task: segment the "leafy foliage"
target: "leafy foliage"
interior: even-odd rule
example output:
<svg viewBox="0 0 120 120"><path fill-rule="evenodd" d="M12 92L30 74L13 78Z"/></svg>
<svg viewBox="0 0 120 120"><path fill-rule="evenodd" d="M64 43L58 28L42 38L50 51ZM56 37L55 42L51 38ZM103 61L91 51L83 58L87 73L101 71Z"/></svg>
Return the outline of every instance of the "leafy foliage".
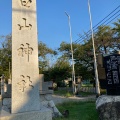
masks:
<svg viewBox="0 0 120 120"><path fill-rule="evenodd" d="M112 44L111 44L113 40L113 32L109 26L99 26L97 33L95 35L95 43L97 50L97 52L101 52L105 54L107 54L107 48L110 47L108 48L112 47Z"/></svg>
<svg viewBox="0 0 120 120"><path fill-rule="evenodd" d="M90 45L92 44L88 44L88 43L83 45L77 44L73 44L73 48L74 52L73 53L75 64L75 72L76 76L81 76L81 74L84 79L89 78L91 78L91 72L90 72L93 68L90 62L92 59L92 58L90 55L88 58L88 54L92 46ZM70 48L71 45L67 43L63 42L63 44L62 42L59 49L61 53L62 52L63 52L63 56L68 58L71 59L71 52L70 54L71 50L71 46Z"/></svg>
<svg viewBox="0 0 120 120"><path fill-rule="evenodd" d="M73 53L75 64L75 72L76 76L82 76L83 79L94 79L94 73L93 56L93 52L92 41L91 37L89 37L85 32L85 36L87 36L87 37L84 41L84 43L80 44L74 43L72 44L73 46ZM96 52L96 56L98 53L107 54L114 53L120 49L120 19L116 22L115 22L113 27L102 25L104 26L99 26L96 33L94 35L95 44ZM62 56L66 56L70 60L72 58L71 55L71 44L65 43L66 42L62 42L60 46L59 50L62 54Z"/></svg>
<svg viewBox="0 0 120 120"><path fill-rule="evenodd" d="M8 73L9 69L9 64L11 63L12 55L12 46L11 39L12 41L11 33L10 35L4 36L1 37L1 42L2 40L1 44L0 53L0 75L4 74L6 77L7 79L9 76L9 71ZM11 65L10 68L11 70Z"/></svg>
<svg viewBox="0 0 120 120"><path fill-rule="evenodd" d="M56 61L56 62L48 71L47 73L46 71L47 75L46 73L46 78L44 79L49 80L47 79L52 80L55 82L61 81L65 79L70 76L71 72L70 74L71 70L71 68L69 63L68 60L62 57L60 58Z"/></svg>
<svg viewBox="0 0 120 120"><path fill-rule="evenodd" d="M60 45L60 48L58 48L58 52L55 51L50 48L45 44L40 41L38 45L39 66L40 72L45 74L45 80L48 80L61 81L66 78L71 76L72 71L72 67L70 64L72 56L71 51L71 44L64 42L63 41ZM87 37L82 44L76 43L74 43L72 44L73 48L73 53L75 69L75 75L78 76L82 76L83 79L89 79L89 80L94 78L93 56L93 52L92 41L91 36L90 38L85 32L85 36L87 36ZM113 23L113 25L112 27L103 25L104 26L99 26L95 34L94 35L96 52L96 56L98 53L107 54L114 53L119 50L120 50L120 19L118 19L118 21ZM9 77L9 63L11 63L12 55L11 48L12 50L12 44L11 42L12 38L11 34L9 35L0 37L1 42L0 51L0 75L5 74L5 76ZM54 56L59 53L59 57L55 62L53 66L50 65L49 61L49 57L53 55Z"/></svg>
<svg viewBox="0 0 120 120"><path fill-rule="evenodd" d="M49 54L55 54L53 55L57 54L56 51L54 51L46 46L46 44L44 44L41 40L38 44L38 56L44 58L46 58L46 55Z"/></svg>
<svg viewBox="0 0 120 120"><path fill-rule="evenodd" d="M44 44L44 43L40 41L38 44L38 49L39 63L39 67L40 73L44 73L42 72L45 71L47 68L48 70L49 64L49 60L47 59L48 57L48 55L56 55L57 54L56 51L54 51L46 46L46 44Z"/></svg>
<svg viewBox="0 0 120 120"><path fill-rule="evenodd" d="M114 22L114 28L113 29L115 32L116 37L120 39L120 20L119 18L117 22Z"/></svg>

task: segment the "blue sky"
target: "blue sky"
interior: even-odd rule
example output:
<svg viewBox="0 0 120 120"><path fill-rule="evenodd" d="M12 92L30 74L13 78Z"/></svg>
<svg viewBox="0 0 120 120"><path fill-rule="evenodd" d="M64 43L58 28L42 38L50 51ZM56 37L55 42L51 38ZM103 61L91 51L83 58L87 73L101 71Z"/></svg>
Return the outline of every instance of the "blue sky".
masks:
<svg viewBox="0 0 120 120"><path fill-rule="evenodd" d="M49 47L55 49L57 49L62 41L68 42L69 44L70 40L69 33L68 19L66 15L65 16L65 11L70 15L71 19L72 33L72 37L73 41L74 41L79 38L78 36L79 32L81 34L83 34L83 32L87 32L90 28L89 20L88 9L87 0L37 0L37 12L38 32L38 40L44 42ZM93 26L95 25L101 20L105 17L120 4L120 0L90 0L92 17L93 22ZM12 32L11 26L12 16L12 0L6 0L8 1L2 0L0 0L0 35L6 35Z"/></svg>

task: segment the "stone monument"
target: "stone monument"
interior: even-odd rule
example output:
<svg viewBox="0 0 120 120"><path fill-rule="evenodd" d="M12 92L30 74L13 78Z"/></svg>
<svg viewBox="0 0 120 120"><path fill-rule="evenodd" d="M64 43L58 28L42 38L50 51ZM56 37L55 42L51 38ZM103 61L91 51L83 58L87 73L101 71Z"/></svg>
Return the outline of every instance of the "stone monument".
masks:
<svg viewBox="0 0 120 120"><path fill-rule="evenodd" d="M45 108L41 108L40 105L39 87L40 81L39 77L38 58L38 49L37 32L36 11L36 0L12 0L12 94L11 107L11 111L3 112L1 112L5 114L0 115L1 120L39 120L37 119L44 120L52 120L52 115L51 111ZM10 112L12 113L7 113Z"/></svg>
<svg viewBox="0 0 120 120"><path fill-rule="evenodd" d="M120 120L120 96L105 95L102 95L98 97L96 101L96 108L98 112L99 118L99 120Z"/></svg>
<svg viewBox="0 0 120 120"><path fill-rule="evenodd" d="M13 0L12 9L13 9L12 20L12 113L25 112L32 111L36 111L40 109L38 103L39 105L39 78L38 59L38 51L37 34L36 15L36 0Z"/></svg>
<svg viewBox="0 0 120 120"><path fill-rule="evenodd" d="M106 82L104 82L101 84L101 88L102 88L106 89L107 93L107 95L102 95L97 98L96 103L96 108L99 114L99 119L102 120L120 120L120 108L119 110L120 106L120 55L118 54L109 54L111 55L104 56L103 59L103 67L105 75L101 78Z"/></svg>
<svg viewBox="0 0 120 120"><path fill-rule="evenodd" d="M107 88L107 95L120 95L120 55L118 54L110 54L112 55L105 56L104 59L104 65L106 74Z"/></svg>

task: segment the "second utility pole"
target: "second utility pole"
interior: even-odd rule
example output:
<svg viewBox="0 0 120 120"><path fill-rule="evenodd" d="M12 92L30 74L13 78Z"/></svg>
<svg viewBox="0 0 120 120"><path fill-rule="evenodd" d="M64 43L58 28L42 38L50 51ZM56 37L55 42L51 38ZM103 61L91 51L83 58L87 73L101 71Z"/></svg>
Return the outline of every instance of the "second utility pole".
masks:
<svg viewBox="0 0 120 120"><path fill-rule="evenodd" d="M67 12L64 13L67 15L69 24L70 35L71 47L72 61L72 78L73 90L73 94L77 93L76 92L76 85L75 76L74 63L73 52L72 39L71 25L70 22L70 15L67 14Z"/></svg>
<svg viewBox="0 0 120 120"><path fill-rule="evenodd" d="M92 19L91 15L90 4L89 0L88 1L88 6L90 19L90 26L92 34L92 41L93 47L94 59L94 63L95 75L96 89L96 96L97 98L100 94L99 82L98 77L97 63L96 58L95 48L94 41L94 36L92 26Z"/></svg>

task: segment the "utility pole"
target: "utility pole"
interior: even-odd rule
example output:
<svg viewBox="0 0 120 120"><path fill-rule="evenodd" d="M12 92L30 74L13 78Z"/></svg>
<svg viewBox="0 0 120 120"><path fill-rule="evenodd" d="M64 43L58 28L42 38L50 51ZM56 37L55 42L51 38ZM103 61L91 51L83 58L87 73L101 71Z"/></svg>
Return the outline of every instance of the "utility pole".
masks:
<svg viewBox="0 0 120 120"><path fill-rule="evenodd" d="M94 37L92 25L92 19L91 15L90 4L89 0L88 1L88 6L89 12L90 22L90 26L92 34L92 41L93 47L94 59L94 63L95 75L96 89L96 96L97 98L100 94L100 90L98 76L97 64L96 57L95 48L94 41Z"/></svg>
<svg viewBox="0 0 120 120"><path fill-rule="evenodd" d="M68 21L69 25L70 35L71 47L72 61L72 78L73 90L73 94L77 93L76 92L76 87L75 83L76 85L75 76L74 63L73 52L72 39L71 25L70 22L70 15L66 14L68 13L66 11L65 13L68 18Z"/></svg>

